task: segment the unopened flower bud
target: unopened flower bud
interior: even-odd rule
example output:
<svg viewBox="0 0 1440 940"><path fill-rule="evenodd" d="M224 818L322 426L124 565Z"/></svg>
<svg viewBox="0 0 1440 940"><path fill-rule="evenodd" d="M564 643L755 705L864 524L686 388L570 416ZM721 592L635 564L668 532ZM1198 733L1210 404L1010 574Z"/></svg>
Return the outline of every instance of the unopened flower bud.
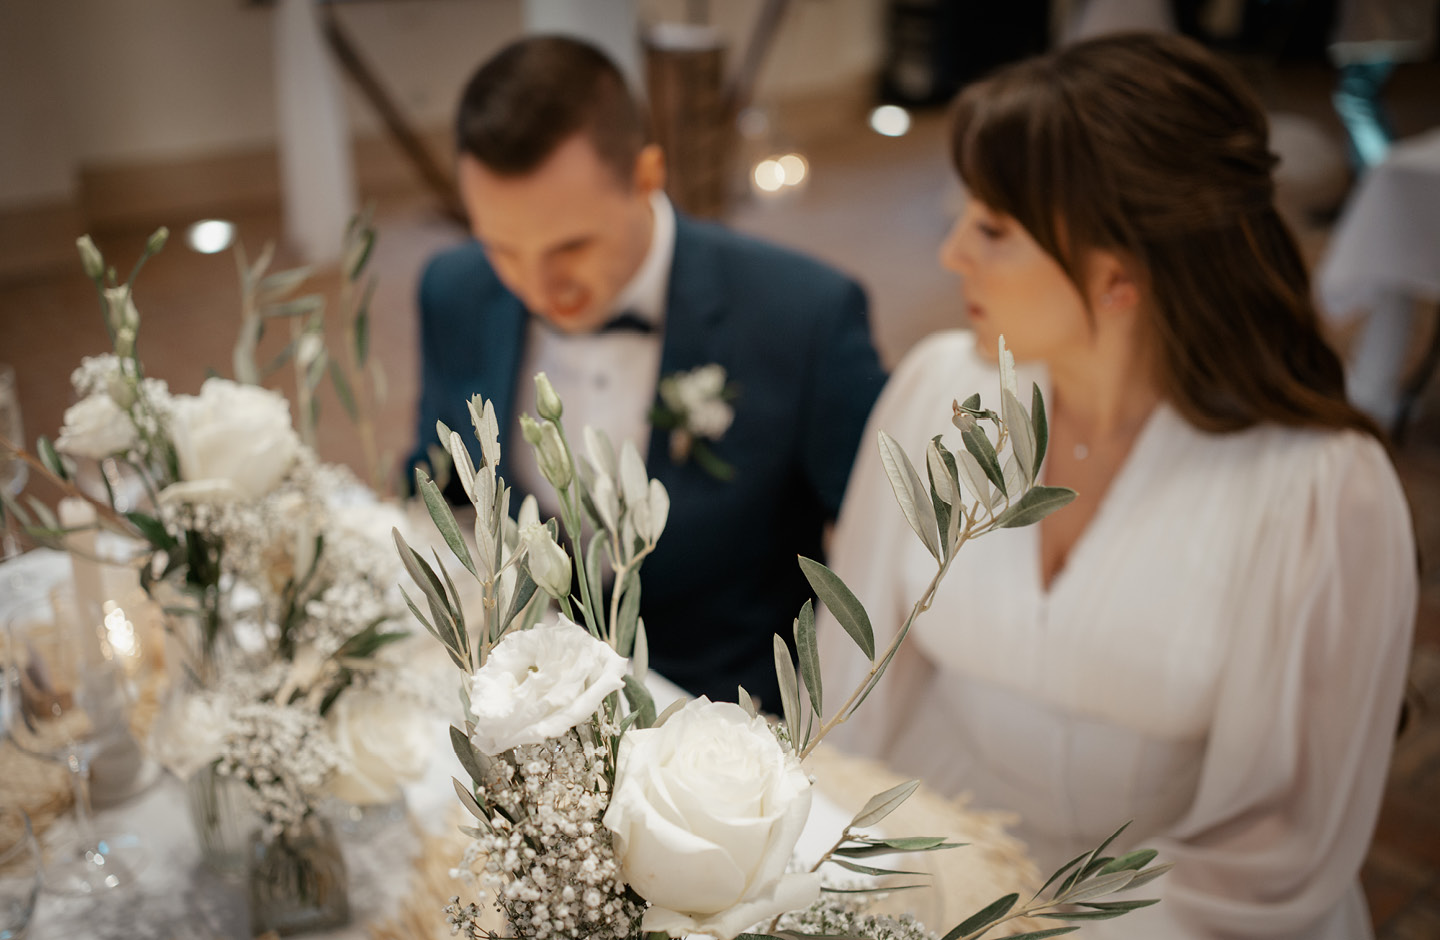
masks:
<svg viewBox="0 0 1440 940"><path fill-rule="evenodd" d="M147 241L145 249L145 255L153 255L162 250L168 238L169 233L167 227L162 226L155 231Z"/></svg>
<svg viewBox="0 0 1440 940"><path fill-rule="evenodd" d="M558 599L568 595L571 581L571 564L568 554L553 540L547 527L537 522L522 527L520 538L526 549L526 565L531 577L539 587L552 597Z"/></svg>
<svg viewBox="0 0 1440 940"><path fill-rule="evenodd" d="M547 422L540 426L540 438L537 446L537 458L542 473L557 491L564 490L570 483L573 477L573 462L555 424Z"/></svg>
<svg viewBox="0 0 1440 940"><path fill-rule="evenodd" d="M300 339L296 347L295 354L296 359L303 368L309 368L324 353L324 341L321 335L311 332L307 332Z"/></svg>
<svg viewBox="0 0 1440 940"><path fill-rule="evenodd" d="M108 379L105 386L106 391L109 396L120 408L129 410L137 399L136 386L134 380L127 377L122 371L116 370Z"/></svg>
<svg viewBox="0 0 1440 940"><path fill-rule="evenodd" d="M537 409L542 418L555 422L559 421L563 412L563 404L558 394L544 372L536 373L535 381L537 395Z"/></svg>
<svg viewBox="0 0 1440 940"><path fill-rule="evenodd" d="M113 332L118 335L122 330L129 328L131 335L131 340L133 345L134 334L139 325L140 317L128 286L106 287L104 293L107 309L107 316Z"/></svg>
<svg viewBox="0 0 1440 940"><path fill-rule="evenodd" d="M135 328L128 326L124 326L117 333L115 343L115 351L117 355L123 358L133 357L135 351L136 333Z"/></svg>
<svg viewBox="0 0 1440 940"><path fill-rule="evenodd" d="M529 414L521 413L519 417L519 421L522 435L526 441L532 445L539 445L541 438L541 431L540 427Z"/></svg>
<svg viewBox="0 0 1440 940"><path fill-rule="evenodd" d="M98 281L104 276L104 266L103 257L88 234L80 237L76 242L80 255L84 272L93 281Z"/></svg>

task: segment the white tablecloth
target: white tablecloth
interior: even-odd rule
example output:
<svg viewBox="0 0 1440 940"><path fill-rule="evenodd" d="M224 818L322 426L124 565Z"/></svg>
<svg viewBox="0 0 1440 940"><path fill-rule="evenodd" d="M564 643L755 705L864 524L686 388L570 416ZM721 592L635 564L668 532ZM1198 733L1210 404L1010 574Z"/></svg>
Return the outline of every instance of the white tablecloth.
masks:
<svg viewBox="0 0 1440 940"><path fill-rule="evenodd" d="M1332 318L1345 320L1361 310L1371 309L1393 294L1433 298L1440 297L1440 128L1397 143L1384 162L1370 170L1363 178L1338 223L1317 278L1321 303Z"/></svg>

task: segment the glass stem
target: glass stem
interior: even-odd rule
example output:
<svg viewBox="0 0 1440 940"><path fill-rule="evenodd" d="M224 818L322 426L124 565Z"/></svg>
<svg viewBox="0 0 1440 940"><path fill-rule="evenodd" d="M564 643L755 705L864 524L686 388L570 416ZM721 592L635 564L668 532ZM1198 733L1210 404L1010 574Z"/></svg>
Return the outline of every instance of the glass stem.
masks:
<svg viewBox="0 0 1440 940"><path fill-rule="evenodd" d="M88 845L95 841L94 834L93 814L90 796L90 761L73 751L67 760L71 778L75 811L75 823L79 837Z"/></svg>

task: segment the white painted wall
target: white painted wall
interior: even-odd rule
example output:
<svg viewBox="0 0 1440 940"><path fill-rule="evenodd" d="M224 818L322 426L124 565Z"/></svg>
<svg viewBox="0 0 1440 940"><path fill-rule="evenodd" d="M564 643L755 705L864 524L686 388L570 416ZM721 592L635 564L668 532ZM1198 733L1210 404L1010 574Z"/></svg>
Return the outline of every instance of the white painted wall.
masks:
<svg viewBox="0 0 1440 940"><path fill-rule="evenodd" d="M0 0L0 209L70 197L80 166L109 166L269 147L276 139L271 8L251 6L239 0ZM351 36L415 123L429 127L448 124L462 84L477 64L525 28L523 0L410 0L406 2L346 4L339 10ZM811 91L873 69L880 56L882 0L794 0L757 89L761 97ZM711 0L716 23L733 39L731 62L761 5L760 0ZM356 134L373 133L378 125L354 90L347 92L350 126ZM642 18L681 17L684 7L669 0L638 0Z"/></svg>

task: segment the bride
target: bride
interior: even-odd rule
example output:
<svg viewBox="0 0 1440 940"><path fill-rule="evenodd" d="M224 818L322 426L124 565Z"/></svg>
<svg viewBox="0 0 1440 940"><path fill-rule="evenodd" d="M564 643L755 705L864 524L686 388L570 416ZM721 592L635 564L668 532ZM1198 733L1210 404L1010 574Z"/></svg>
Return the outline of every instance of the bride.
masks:
<svg viewBox="0 0 1440 940"><path fill-rule="evenodd" d="M1152 846L1176 866L1158 885L1161 904L1084 928L1087 937L1354 940L1372 935L1357 877L1375 823L1397 720L1416 604L1415 553L1406 501L1375 427L1345 401L1341 365L1319 334L1302 258L1275 210L1265 115L1235 74L1196 44L1176 37L1137 34L1102 38L1009 67L961 94L954 114L953 159L971 198L940 256L964 281L971 330L932 335L902 362L872 414L868 441L883 427L914 455L932 435L949 432L949 400L996 387L993 361L1001 334L1020 363L1021 390L1037 382L1049 407L1050 443L1043 482L1077 489L1079 498L1038 526L1000 531L964 552L875 693L833 740L989 807L1018 810L1021 834L1047 873L1133 819L1124 841ZM929 555L896 512L877 452L863 449L836 530L831 564L870 610L881 648L935 571ZM830 619L820 627L826 687L850 687L869 665Z"/></svg>

